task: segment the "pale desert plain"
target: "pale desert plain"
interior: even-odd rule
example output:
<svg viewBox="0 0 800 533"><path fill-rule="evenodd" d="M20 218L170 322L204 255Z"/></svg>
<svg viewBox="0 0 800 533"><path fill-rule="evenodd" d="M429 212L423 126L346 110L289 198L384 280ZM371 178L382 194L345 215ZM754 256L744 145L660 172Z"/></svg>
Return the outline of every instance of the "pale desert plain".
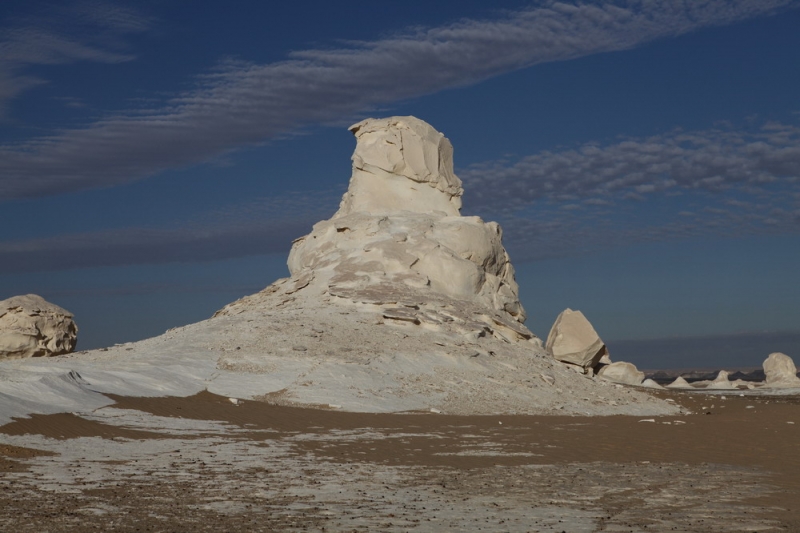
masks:
<svg viewBox="0 0 800 533"><path fill-rule="evenodd" d="M295 241L287 263L292 275L225 307L206 321L177 328L151 339L85 352L71 352L77 331L68 312L31 295L5 301L0 309L0 484L0 530L19 532L104 531L415 531L662 532L800 531L800 415L800 380L790 356L764 353L765 382L730 380L727 372L691 385L679 376L665 388L628 363L616 361L581 311L566 309L543 340L524 326L526 315L498 224L460 215L462 187L452 168L452 145L439 131L413 116L360 121L350 128L357 141L350 184L334 217L317 223L310 234Z"/></svg>

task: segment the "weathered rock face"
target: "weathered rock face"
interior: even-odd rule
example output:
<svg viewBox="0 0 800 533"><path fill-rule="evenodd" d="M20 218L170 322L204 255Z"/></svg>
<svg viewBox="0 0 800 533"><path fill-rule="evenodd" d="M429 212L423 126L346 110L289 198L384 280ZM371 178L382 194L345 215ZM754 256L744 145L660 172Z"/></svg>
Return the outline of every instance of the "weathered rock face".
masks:
<svg viewBox="0 0 800 533"><path fill-rule="evenodd" d="M58 355L72 352L76 346L78 330L72 314L62 308L48 302L38 295L29 294L0 301L0 359L9 358L21 358Z"/></svg>
<svg viewBox="0 0 800 533"><path fill-rule="evenodd" d="M348 128L357 137L357 146L352 157L353 171L347 193L343 197L337 217L357 212L376 214L395 214L402 211L421 213L441 212L446 215L459 216L463 191L460 179L453 173L453 149L448 139L424 121L410 116L379 119L366 119Z"/></svg>
<svg viewBox="0 0 800 533"><path fill-rule="evenodd" d="M797 370L794 362L791 357L779 352L776 352L769 355L763 364L763 367L766 378L766 384L769 386L779 385L800 387L800 378L797 377Z"/></svg>
<svg viewBox="0 0 800 533"><path fill-rule="evenodd" d="M644 373L638 370L636 366L631 363L625 362L616 362L604 366L598 371L598 375L605 379L618 383L633 385L641 385L645 377Z"/></svg>
<svg viewBox="0 0 800 533"><path fill-rule="evenodd" d="M606 346L582 312L567 309L558 316L551 329L546 342L546 349L552 353L554 358L560 361L576 365L587 369L595 367L601 359L608 354Z"/></svg>
<svg viewBox="0 0 800 533"><path fill-rule="evenodd" d="M353 171L348 191L344 195L338 211L331 219L317 223L310 234L295 241L287 264L293 278L313 277L315 283L327 284L331 295L367 303L378 304L406 299L413 300L412 294L441 295L455 300L471 302L487 308L515 323L512 328L523 332L526 338L533 337L521 323L527 318L519 300L513 267L501 242L502 232L495 222L486 223L477 217L462 217L459 212L463 188L452 167L452 147L446 138L426 123L413 117L393 117L385 119L368 119L350 127L358 141L353 157Z"/></svg>

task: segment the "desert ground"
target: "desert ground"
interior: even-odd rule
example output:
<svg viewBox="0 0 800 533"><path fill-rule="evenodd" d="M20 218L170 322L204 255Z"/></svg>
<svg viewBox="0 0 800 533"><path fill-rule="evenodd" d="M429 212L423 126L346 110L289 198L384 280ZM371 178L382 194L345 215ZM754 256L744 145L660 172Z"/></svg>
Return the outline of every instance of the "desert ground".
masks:
<svg viewBox="0 0 800 533"><path fill-rule="evenodd" d="M669 391L655 393L692 413L675 416L457 416L431 413L369 414L283 406L256 401L233 401L204 391L191 397L148 398L114 397L115 403L90 413L35 415L0 426L1 530L20 532L104 531L415 531L664 532L799 531L800 525L797 497L800 492L800 396L743 396Z"/></svg>

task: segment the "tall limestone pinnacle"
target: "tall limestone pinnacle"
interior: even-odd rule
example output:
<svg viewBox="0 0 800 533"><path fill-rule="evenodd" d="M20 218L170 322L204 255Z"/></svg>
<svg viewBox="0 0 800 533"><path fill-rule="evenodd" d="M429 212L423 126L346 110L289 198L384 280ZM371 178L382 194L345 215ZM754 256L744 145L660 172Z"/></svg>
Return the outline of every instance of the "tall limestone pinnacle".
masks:
<svg viewBox="0 0 800 533"><path fill-rule="evenodd" d="M501 242L502 232L497 222L486 223L478 217L463 217L460 213L462 189L460 179L453 173L453 150L449 140L427 123L412 116L362 120L350 128L357 140L350 183L337 212L331 219L316 223L311 234L296 240L287 263L293 277L311 276L329 286L331 295L354 299L387 299L392 292L436 294L477 304L500 313L518 324L525 321L525 312L519 300L513 267Z"/></svg>

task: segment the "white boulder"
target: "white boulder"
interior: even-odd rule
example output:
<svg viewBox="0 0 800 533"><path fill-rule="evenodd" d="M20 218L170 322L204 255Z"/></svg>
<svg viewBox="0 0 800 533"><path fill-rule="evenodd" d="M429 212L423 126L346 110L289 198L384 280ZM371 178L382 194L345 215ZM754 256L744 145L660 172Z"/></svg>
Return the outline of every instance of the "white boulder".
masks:
<svg viewBox="0 0 800 533"><path fill-rule="evenodd" d="M636 366L631 363L625 362L615 362L601 367L598 372L598 376L607 380L619 383L631 385L641 385L645 377L643 372L639 371Z"/></svg>
<svg viewBox="0 0 800 533"><path fill-rule="evenodd" d="M797 377L797 369L792 358L785 354L776 352L769 355L763 364L763 368L766 378L766 384L769 386L793 386L800 387L800 378Z"/></svg>
<svg viewBox="0 0 800 533"><path fill-rule="evenodd" d="M546 348L557 360L579 366L587 370L596 366L603 357L608 354L606 346L582 312L566 309L556 319L547 337Z"/></svg>
<svg viewBox="0 0 800 533"><path fill-rule="evenodd" d="M51 356L72 352L76 346L78 330L71 313L60 307L46 301L38 295L29 294L0 301L0 359Z"/></svg>

